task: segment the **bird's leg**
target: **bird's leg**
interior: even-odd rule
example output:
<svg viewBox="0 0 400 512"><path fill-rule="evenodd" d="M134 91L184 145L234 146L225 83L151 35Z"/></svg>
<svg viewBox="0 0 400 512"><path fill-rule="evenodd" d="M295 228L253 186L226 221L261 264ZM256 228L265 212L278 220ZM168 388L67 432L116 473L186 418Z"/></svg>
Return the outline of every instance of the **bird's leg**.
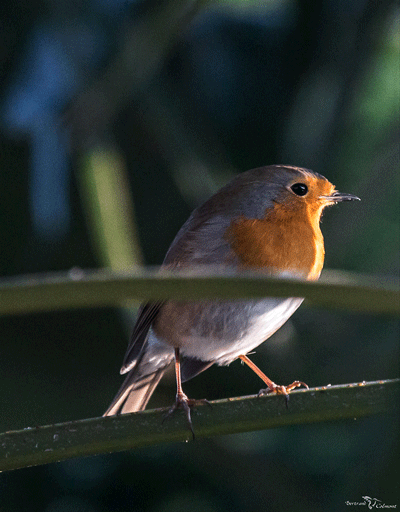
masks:
<svg viewBox="0 0 400 512"><path fill-rule="evenodd" d="M181 408L185 411L188 424L190 430L192 434L194 441L195 437L191 417L191 408L199 404L205 404L212 405L205 399L196 400L192 399L189 399L185 393L183 392L181 378L180 357L179 348L175 348L175 370L177 389L176 398L175 402L169 410L166 415L164 419L168 417L175 411L180 408Z"/></svg>
<svg viewBox="0 0 400 512"><path fill-rule="evenodd" d="M265 394L272 393L281 394L285 396L287 405L289 397L289 392L293 389L297 387L303 386L308 390L308 386L303 382L299 381L295 381L291 384L287 386L281 386L276 384L267 377L246 355L240 355L239 358L251 368L263 381L268 387L267 389L261 389L258 394L259 397Z"/></svg>

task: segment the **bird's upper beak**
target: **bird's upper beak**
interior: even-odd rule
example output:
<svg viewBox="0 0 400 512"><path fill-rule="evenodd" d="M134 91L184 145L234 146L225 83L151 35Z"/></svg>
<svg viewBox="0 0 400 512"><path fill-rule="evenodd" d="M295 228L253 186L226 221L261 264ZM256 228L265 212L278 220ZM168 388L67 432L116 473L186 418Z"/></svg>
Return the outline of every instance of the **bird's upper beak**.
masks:
<svg viewBox="0 0 400 512"><path fill-rule="evenodd" d="M335 192L328 196L320 196L320 199L324 199L335 203L337 202L348 201L360 200L360 198L354 195L345 193L341 193L337 191L335 191Z"/></svg>

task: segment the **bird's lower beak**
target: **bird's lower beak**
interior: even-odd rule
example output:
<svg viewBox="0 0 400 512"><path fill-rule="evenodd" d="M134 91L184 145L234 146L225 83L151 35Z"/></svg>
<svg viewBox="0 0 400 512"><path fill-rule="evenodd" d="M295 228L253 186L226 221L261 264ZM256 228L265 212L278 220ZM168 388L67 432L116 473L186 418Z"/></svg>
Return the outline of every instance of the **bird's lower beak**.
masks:
<svg viewBox="0 0 400 512"><path fill-rule="evenodd" d="M360 201L360 198L354 195L350 194L343 193L337 192L335 192L329 196L321 196L321 199L325 199L328 201L337 202L348 201L352 201L356 200Z"/></svg>

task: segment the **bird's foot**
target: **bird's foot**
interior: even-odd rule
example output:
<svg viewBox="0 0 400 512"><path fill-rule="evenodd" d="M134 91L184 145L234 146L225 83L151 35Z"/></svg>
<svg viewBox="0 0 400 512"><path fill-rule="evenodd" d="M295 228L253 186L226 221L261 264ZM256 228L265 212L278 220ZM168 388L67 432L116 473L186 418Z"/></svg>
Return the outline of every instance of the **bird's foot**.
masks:
<svg viewBox="0 0 400 512"><path fill-rule="evenodd" d="M186 394L182 393L177 393L175 402L165 415L163 421L170 417L177 409L183 409L186 415L188 426L192 434L193 439L194 441L195 437L191 417L191 408L201 404L201 405L206 404L211 407L211 404L205 399L189 399Z"/></svg>
<svg viewBox="0 0 400 512"><path fill-rule="evenodd" d="M286 407L288 407L289 395L290 391L298 387L302 386L309 390L308 385L303 382L299 381L294 381L293 383L287 386L283 386L275 384L276 383L271 382L271 386L265 389L261 389L258 394L259 397L267 394L274 393L278 395L284 395L286 402Z"/></svg>

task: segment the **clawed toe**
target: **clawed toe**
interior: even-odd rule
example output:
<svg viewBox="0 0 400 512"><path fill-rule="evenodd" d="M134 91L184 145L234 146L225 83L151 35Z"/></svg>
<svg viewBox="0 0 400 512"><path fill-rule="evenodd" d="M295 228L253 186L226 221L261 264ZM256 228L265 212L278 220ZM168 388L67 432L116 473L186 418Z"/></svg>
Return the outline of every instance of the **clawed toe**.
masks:
<svg viewBox="0 0 400 512"><path fill-rule="evenodd" d="M259 397L267 394L274 393L278 395L284 395L286 402L286 406L288 406L289 399L289 395L290 391L298 387L302 386L309 390L308 385L303 382L299 381L294 381L293 383L287 386L276 385L274 382L271 386L265 389L261 389L258 394Z"/></svg>
<svg viewBox="0 0 400 512"><path fill-rule="evenodd" d="M191 417L191 408L196 406L200 404L206 404L212 407L208 400L204 399L190 399L183 393L177 393L175 402L163 418L163 422L168 418L178 409L183 409L186 415L188 426L192 434L193 441L196 438L194 432Z"/></svg>

